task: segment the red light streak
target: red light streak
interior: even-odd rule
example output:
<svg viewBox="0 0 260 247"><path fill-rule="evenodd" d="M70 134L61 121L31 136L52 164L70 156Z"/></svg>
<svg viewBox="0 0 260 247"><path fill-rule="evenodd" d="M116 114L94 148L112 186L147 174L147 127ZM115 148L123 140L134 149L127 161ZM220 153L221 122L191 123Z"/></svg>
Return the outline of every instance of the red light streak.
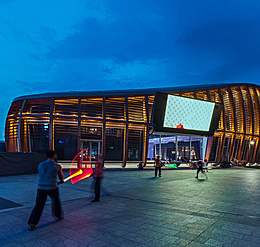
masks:
<svg viewBox="0 0 260 247"><path fill-rule="evenodd" d="M70 172L70 176L72 176L71 180L72 184L73 184L91 176L91 175L93 172L92 165L90 159L90 157L85 155L84 152L90 149L87 148L78 153L74 158L71 164ZM81 167L77 169L71 167L75 164L76 162L78 168L79 166ZM80 175L76 175L74 176L73 175L77 173ZM82 170L82 173L80 173L79 174L80 170ZM82 160L86 158L89 160Z"/></svg>

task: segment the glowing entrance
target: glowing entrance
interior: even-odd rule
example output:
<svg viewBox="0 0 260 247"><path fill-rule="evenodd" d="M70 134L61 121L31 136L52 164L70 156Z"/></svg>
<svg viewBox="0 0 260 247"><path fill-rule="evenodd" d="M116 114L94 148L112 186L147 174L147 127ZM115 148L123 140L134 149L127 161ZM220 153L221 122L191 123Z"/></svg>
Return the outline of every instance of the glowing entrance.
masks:
<svg viewBox="0 0 260 247"><path fill-rule="evenodd" d="M102 154L101 153L101 141L99 140L81 140L81 150L86 150L86 156L89 156L91 162L94 162L98 160L98 155Z"/></svg>

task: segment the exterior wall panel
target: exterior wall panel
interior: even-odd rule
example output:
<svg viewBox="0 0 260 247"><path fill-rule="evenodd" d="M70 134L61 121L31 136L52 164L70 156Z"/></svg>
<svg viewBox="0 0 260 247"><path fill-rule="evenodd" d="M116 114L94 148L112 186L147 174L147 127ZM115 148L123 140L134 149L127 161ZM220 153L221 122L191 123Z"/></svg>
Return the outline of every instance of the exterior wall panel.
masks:
<svg viewBox="0 0 260 247"><path fill-rule="evenodd" d="M13 101L7 116L5 134L7 151L16 152L21 151L26 152L41 151L53 147L63 153L60 158L69 159L79 152L82 140L101 140L102 153L106 160L116 160L121 161L125 164L129 161L146 161L149 137L149 124L151 120L155 91L162 91L175 95L209 101L223 103L224 106L217 129L208 148L207 153L210 161L217 162L228 160L247 161L249 157L249 149L250 141L254 141L251 147L251 162L260 162L259 146L260 132L260 87L252 84L231 84L190 88L147 89L144 93L137 91L110 92L101 97L100 92L94 94L90 92L80 93L68 93L67 95L53 94L34 96L26 96ZM115 147L118 142L118 156L110 149L108 153L109 144Z"/></svg>

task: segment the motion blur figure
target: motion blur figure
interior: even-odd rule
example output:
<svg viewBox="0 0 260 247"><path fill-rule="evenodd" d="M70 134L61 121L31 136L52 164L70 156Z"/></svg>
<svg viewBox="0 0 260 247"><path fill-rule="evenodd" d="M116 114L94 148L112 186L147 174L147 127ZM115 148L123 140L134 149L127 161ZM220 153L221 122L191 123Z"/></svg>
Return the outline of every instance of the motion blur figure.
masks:
<svg viewBox="0 0 260 247"><path fill-rule="evenodd" d="M93 174L93 175L95 182L95 190L94 188L95 198L90 202L99 202L100 196L101 183L103 176L103 160L101 155L99 155L98 160L95 164L95 168Z"/></svg>
<svg viewBox="0 0 260 247"><path fill-rule="evenodd" d="M203 169L203 161L201 160L200 159L197 163L197 176L194 178L198 178L198 177L200 170L206 177L207 179L207 175L205 173Z"/></svg>
<svg viewBox="0 0 260 247"><path fill-rule="evenodd" d="M204 159L204 171L205 169L208 173L208 166L207 168L208 164L207 159Z"/></svg>

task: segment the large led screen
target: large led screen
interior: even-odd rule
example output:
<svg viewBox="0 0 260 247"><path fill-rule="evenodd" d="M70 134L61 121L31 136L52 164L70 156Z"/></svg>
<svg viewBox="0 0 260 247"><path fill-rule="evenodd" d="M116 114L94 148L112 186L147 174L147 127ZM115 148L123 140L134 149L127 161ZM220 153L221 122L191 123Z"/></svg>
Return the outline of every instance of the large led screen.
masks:
<svg viewBox="0 0 260 247"><path fill-rule="evenodd" d="M215 105L215 103L206 101L196 100L188 98L171 95L168 95L166 106L165 115L163 125L163 127L170 128L174 128L191 130L202 131L209 131Z"/></svg>
<svg viewBox="0 0 260 247"><path fill-rule="evenodd" d="M157 92L155 98L150 129L150 133L173 134L189 135L206 136L212 136L217 128L221 112L223 108L223 104L219 103L200 100L184 97L172 95L165 93Z"/></svg>

